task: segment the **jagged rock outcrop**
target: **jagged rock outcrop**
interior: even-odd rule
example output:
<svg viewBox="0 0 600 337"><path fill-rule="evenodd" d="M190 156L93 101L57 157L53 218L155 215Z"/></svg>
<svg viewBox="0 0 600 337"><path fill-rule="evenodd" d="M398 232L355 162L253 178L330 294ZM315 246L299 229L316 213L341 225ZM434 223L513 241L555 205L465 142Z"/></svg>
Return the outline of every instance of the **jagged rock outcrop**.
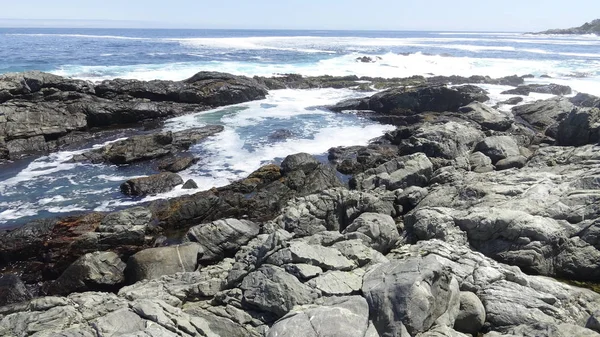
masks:
<svg viewBox="0 0 600 337"><path fill-rule="evenodd" d="M531 93L539 93L557 95L569 95L572 93L572 89L568 86L556 84L529 84L527 85L519 85L517 88L508 90L501 92L501 94L512 95L522 95L527 96Z"/></svg>
<svg viewBox="0 0 600 337"><path fill-rule="evenodd" d="M110 163L120 165L163 157L169 155L174 155L180 151L187 150L192 145L201 141L206 138L223 131L224 127L219 125L212 125L199 128L195 128L177 132L161 132L153 134L136 136L131 137L124 140L114 142L97 149L74 156L73 161L89 161L93 163ZM174 163L166 167L167 171L182 170L184 166L191 165L191 161L186 163ZM177 166L182 167L179 170Z"/></svg>
<svg viewBox="0 0 600 337"><path fill-rule="evenodd" d="M145 177L130 179L120 185L120 189L123 194L134 196L141 196L150 195L167 192L171 190L176 186L184 183L183 179L178 174L167 172L157 174Z"/></svg>
<svg viewBox="0 0 600 337"><path fill-rule="evenodd" d="M552 29L545 31L537 33L538 34L565 34L569 35L574 34L596 34L596 35L600 34L600 19L598 19L588 22L579 27L570 28L566 29Z"/></svg>
<svg viewBox="0 0 600 337"><path fill-rule="evenodd" d="M17 158L23 155L48 152L53 151L63 146L88 140L86 136L73 136L80 132L88 132L91 128L136 123L144 120L165 118L203 110L212 107L239 103L264 98L267 92L266 88L254 80L244 77L220 73L202 72L182 82L164 81L110 80L97 85L85 81L69 79L54 75L35 71L29 72L0 75L0 155L4 158Z"/></svg>
<svg viewBox="0 0 600 337"><path fill-rule="evenodd" d="M237 250L259 234L260 226L250 221L233 219L224 219L205 224L200 225L190 228L186 235L186 240L199 243L203 250L201 261L220 260L226 256L234 254Z"/></svg>

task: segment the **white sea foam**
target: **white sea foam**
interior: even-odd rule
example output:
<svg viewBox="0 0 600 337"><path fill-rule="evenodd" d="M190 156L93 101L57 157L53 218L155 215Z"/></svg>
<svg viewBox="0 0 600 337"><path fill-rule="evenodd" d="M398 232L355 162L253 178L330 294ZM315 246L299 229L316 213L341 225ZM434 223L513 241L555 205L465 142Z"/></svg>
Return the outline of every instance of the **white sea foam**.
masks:
<svg viewBox="0 0 600 337"><path fill-rule="evenodd" d="M41 205L45 205L53 203L62 202L67 201L72 199L68 199L61 195L56 195L56 196L45 198L40 199L38 202Z"/></svg>
<svg viewBox="0 0 600 337"><path fill-rule="evenodd" d="M80 211L84 211L88 210L84 207L83 207L76 205L69 205L71 206L58 207L60 206L49 207L45 210L51 213L66 213Z"/></svg>
<svg viewBox="0 0 600 337"><path fill-rule="evenodd" d="M199 71L220 69L220 71L249 76L270 76L283 73L296 73L309 76L328 75L340 76L351 75L381 77L387 78L394 77L404 77L416 75L460 75L464 76L477 75L488 75L494 77L501 77L515 74L519 75L532 74L538 75L547 74L553 74L557 77L563 77L575 73L600 73L600 60L574 61L502 59L490 58L460 57L447 57L417 53L406 56L390 53L378 55L381 59L374 63L365 63L357 62L356 58L366 54L356 53L336 57L323 59L317 62L292 64L275 64L271 63L226 61L212 62L173 63L166 65L142 65L111 67L96 67L66 66L54 73L60 75L73 76L90 80L96 80L116 77L112 74L119 73L119 77L145 80L156 79L181 80L189 77ZM108 75L97 77L80 76L81 74L98 73L104 73Z"/></svg>
<svg viewBox="0 0 600 337"><path fill-rule="evenodd" d="M37 215L38 211L30 204L24 204L14 208L8 209L4 211L0 212L0 224L4 223L8 220L13 220L28 216L32 216Z"/></svg>

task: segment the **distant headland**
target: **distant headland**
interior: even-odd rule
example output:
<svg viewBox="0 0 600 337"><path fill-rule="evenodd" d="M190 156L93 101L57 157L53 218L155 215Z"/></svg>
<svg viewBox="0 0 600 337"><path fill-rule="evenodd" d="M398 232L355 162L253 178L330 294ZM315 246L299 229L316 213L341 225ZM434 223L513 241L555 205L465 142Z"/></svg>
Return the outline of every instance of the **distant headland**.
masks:
<svg viewBox="0 0 600 337"><path fill-rule="evenodd" d="M579 27L576 27L564 29L552 29L541 32L535 34L593 34L600 35L600 19L597 19L590 22L586 23Z"/></svg>

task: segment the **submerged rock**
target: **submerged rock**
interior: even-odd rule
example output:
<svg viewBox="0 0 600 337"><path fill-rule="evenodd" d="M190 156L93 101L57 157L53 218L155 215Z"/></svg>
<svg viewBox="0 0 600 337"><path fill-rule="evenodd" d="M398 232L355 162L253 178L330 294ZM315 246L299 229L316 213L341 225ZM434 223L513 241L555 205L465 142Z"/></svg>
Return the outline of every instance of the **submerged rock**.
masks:
<svg viewBox="0 0 600 337"><path fill-rule="evenodd" d="M529 84L527 85L521 85L514 89L508 90L500 93L502 94L511 95L521 95L528 96L530 92L539 93L557 95L569 95L572 93L572 89L568 86L555 84Z"/></svg>
<svg viewBox="0 0 600 337"><path fill-rule="evenodd" d="M78 161L90 161L93 163L100 163L105 162L120 165L129 164L135 162L153 159L175 154L180 151L187 150L192 145L210 136L223 131L223 126L215 125L175 132L162 132L154 134L134 136L127 139L111 143L101 148L97 149L78 155L74 156L73 160ZM194 159L181 159L163 167L165 170L170 171L182 170L187 166L193 164Z"/></svg>
<svg viewBox="0 0 600 337"><path fill-rule="evenodd" d="M166 172L150 176L131 179L120 185L121 193L132 196L143 196L167 192L171 190L176 186L184 183L182 178L178 175L170 172Z"/></svg>

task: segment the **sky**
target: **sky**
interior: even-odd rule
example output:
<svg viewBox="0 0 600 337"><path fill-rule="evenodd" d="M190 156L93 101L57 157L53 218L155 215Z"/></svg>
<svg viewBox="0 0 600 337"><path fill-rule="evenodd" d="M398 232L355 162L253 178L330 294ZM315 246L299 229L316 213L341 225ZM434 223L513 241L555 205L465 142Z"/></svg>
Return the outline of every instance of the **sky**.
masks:
<svg viewBox="0 0 600 337"><path fill-rule="evenodd" d="M453 0L244 0L104 0L100 1L72 0L32 0L22 1L0 0L0 27L65 27L146 28L199 28L222 29L253 29L392 30L473 31L513 31L524 32L577 26L600 17L600 0Z"/></svg>

